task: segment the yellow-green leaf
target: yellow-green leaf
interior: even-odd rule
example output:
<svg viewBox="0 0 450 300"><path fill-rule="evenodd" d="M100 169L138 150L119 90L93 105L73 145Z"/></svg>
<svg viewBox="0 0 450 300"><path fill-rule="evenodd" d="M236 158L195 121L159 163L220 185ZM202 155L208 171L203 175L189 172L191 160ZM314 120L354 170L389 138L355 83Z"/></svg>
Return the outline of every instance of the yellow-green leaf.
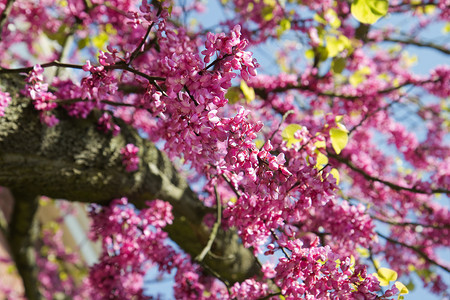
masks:
<svg viewBox="0 0 450 300"><path fill-rule="evenodd" d="M340 27L341 26L341 22L335 10L330 8L325 13L325 15L328 20L331 27L336 29Z"/></svg>
<svg viewBox="0 0 450 300"><path fill-rule="evenodd" d="M330 135L332 146L336 153L339 154L344 149L348 142L348 132L345 130L341 128L333 128L331 129L330 130Z"/></svg>
<svg viewBox="0 0 450 300"><path fill-rule="evenodd" d="M241 93L240 88L236 87L230 87L225 95L225 96L228 100L230 104L232 104L236 103L240 100L241 96Z"/></svg>
<svg viewBox="0 0 450 300"><path fill-rule="evenodd" d="M359 247L355 249L357 250L356 251L360 254L359 255L364 258L368 258L370 255L369 250L365 248Z"/></svg>
<svg viewBox="0 0 450 300"><path fill-rule="evenodd" d="M318 141L314 143L314 146L317 148L325 148L326 146L326 142L324 141Z"/></svg>
<svg viewBox="0 0 450 300"><path fill-rule="evenodd" d="M244 80L242 80L240 85L240 89L241 89L244 95L244 96L248 103L254 100L255 98L255 93L253 88L248 86Z"/></svg>
<svg viewBox="0 0 450 300"><path fill-rule="evenodd" d="M346 59L341 57L334 57L332 61L331 68L334 74L338 74L343 73L341 72L345 69L346 63Z"/></svg>
<svg viewBox="0 0 450 300"><path fill-rule="evenodd" d="M286 31L290 30L291 26L291 23L289 19L283 18L280 22L279 27L277 29L277 36L279 37Z"/></svg>
<svg viewBox="0 0 450 300"><path fill-rule="evenodd" d="M311 49L307 50L305 52L305 57L308 59L314 59L314 57L315 55L313 50Z"/></svg>
<svg viewBox="0 0 450 300"><path fill-rule="evenodd" d="M335 117L335 122L338 123L342 121L343 119L343 115L338 115L336 116Z"/></svg>
<svg viewBox="0 0 450 300"><path fill-rule="evenodd" d="M351 13L359 22L368 24L372 24L376 22L380 18L386 15L388 11L388 0L355 0L351 6Z"/></svg>
<svg viewBox="0 0 450 300"><path fill-rule="evenodd" d="M92 42L95 47L99 49L103 49L103 48L108 40L108 34L104 32L101 32L100 34L92 38Z"/></svg>
<svg viewBox="0 0 450 300"><path fill-rule="evenodd" d="M320 151L316 150L317 154L316 162L316 166L318 167L326 165L328 162L328 157L322 153Z"/></svg>
<svg viewBox="0 0 450 300"><path fill-rule="evenodd" d="M273 14L274 6L265 6L262 10L262 16L265 21L269 21L273 19Z"/></svg>
<svg viewBox="0 0 450 300"><path fill-rule="evenodd" d="M340 177L339 172L336 168L333 168L330 172L330 173L336 180L336 184L338 185L340 181Z"/></svg>
<svg viewBox="0 0 450 300"><path fill-rule="evenodd" d="M265 140L257 139L259 140L255 140L255 146L259 149L261 149L263 146L265 142L263 141Z"/></svg>
<svg viewBox="0 0 450 300"><path fill-rule="evenodd" d="M370 74L371 72L370 68L366 66L367 67L363 67L350 76L349 81L354 87L356 87L366 79L366 75Z"/></svg>
<svg viewBox="0 0 450 300"><path fill-rule="evenodd" d="M398 281L397 282L396 280L395 285L399 291L399 295L406 294L410 293L409 292L408 288L402 283Z"/></svg>
<svg viewBox="0 0 450 300"><path fill-rule="evenodd" d="M379 280L381 286L388 286L390 281L395 281L397 278L398 276L396 271L386 268L379 268L377 273L372 274Z"/></svg>
<svg viewBox="0 0 450 300"><path fill-rule="evenodd" d="M283 140L287 142L287 146L288 148L292 147L293 144L301 141L300 139L296 139L294 136L297 131L302 129L303 128L301 125L297 124L291 124L285 127L285 128L282 132L282 136Z"/></svg>
<svg viewBox="0 0 450 300"><path fill-rule="evenodd" d="M348 47L352 47L351 46L350 42L346 36L341 35L337 37L330 35L325 36L326 45L327 43L326 48L328 52L328 57L334 57L336 56L343 51Z"/></svg>
<svg viewBox="0 0 450 300"><path fill-rule="evenodd" d="M446 34L450 33L450 22L447 22L444 27L443 26L442 32Z"/></svg>

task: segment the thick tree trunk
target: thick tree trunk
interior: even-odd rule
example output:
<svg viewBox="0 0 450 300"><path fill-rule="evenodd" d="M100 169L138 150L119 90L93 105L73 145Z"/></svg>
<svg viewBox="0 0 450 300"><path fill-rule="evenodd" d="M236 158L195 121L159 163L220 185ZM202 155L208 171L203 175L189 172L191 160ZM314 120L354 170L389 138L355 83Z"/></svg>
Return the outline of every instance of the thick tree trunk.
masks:
<svg viewBox="0 0 450 300"><path fill-rule="evenodd" d="M140 137L135 129L120 122L121 132L117 137L96 130L98 117L93 114L86 119L75 119L70 117L62 110L57 110L57 116L60 120L59 124L51 128L40 123L39 115L32 107L30 100L19 95L23 80L15 76L2 76L0 78L0 90L10 93L13 100L7 109L5 117L0 117L0 185L8 187L15 193L29 197L16 197L16 208L8 236L23 240L12 245L12 251L16 253L27 253L26 248L29 244L32 212L22 208L32 206L33 196L44 195L54 198L60 198L88 203L108 204L111 199L125 196L138 208L144 207L146 200L161 199L171 203L175 219L173 225L166 228L171 238L183 249L194 257L199 254L208 241L209 229L202 224L203 217L208 210L202 204L174 168L169 159L150 142ZM231 282L241 281L256 273L258 268L251 252L240 244L235 233L222 231L216 239L213 252L228 259L215 259L210 256L205 257L204 263L223 278ZM127 143L132 143L139 147L139 171L128 173L123 166L120 151ZM26 220L30 224L15 224ZM15 232L18 227L26 229Z"/></svg>

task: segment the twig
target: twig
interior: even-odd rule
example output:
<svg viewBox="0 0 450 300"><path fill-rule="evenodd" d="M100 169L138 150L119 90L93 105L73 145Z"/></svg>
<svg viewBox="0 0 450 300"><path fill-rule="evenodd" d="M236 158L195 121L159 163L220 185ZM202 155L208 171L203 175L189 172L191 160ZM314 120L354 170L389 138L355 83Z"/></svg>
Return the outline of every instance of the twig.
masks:
<svg viewBox="0 0 450 300"><path fill-rule="evenodd" d="M404 44L409 45L413 45L418 47L422 47L429 48L439 51L445 54L450 54L450 49L446 48L443 46L434 43L422 41L417 41L413 39L409 38L402 39L400 38L385 37L384 36L383 41L388 42L392 42ZM370 40L373 41L375 40Z"/></svg>
<svg viewBox="0 0 450 300"><path fill-rule="evenodd" d="M417 253L420 257L424 258L427 262L435 265L450 273L450 268L447 267L430 258L430 257L421 250L418 247L409 245L386 236L377 231L376 233L381 237L388 241L388 242L402 246L412 250Z"/></svg>
<svg viewBox="0 0 450 300"><path fill-rule="evenodd" d="M222 174L222 176L226 182L227 182L230 187L234 192L239 199L242 195L242 193L234 187L230 179L224 174Z"/></svg>
<svg viewBox="0 0 450 300"><path fill-rule="evenodd" d="M283 114L283 115L282 119L279 124L277 128L272 134L268 140L272 140L275 135L279 130L281 126L285 121L290 114L294 113L294 110L290 110ZM260 151L263 148L267 141L262 145L264 146L261 146Z"/></svg>
<svg viewBox="0 0 450 300"><path fill-rule="evenodd" d="M290 255L287 253L283 246L282 246L278 244L279 246L286 258L291 259ZM277 242L278 243L279 239L277 235L276 234L273 229L270 229L271 234L273 237Z"/></svg>
<svg viewBox="0 0 450 300"><path fill-rule="evenodd" d="M139 55L139 53L143 47L149 35L154 24L154 22L152 22L148 27L146 33L139 44L136 48L132 53L129 60L128 65L130 65L133 60Z"/></svg>
<svg viewBox="0 0 450 300"><path fill-rule="evenodd" d="M104 66L104 69L109 70L123 70L128 71L134 74L142 77L146 79L160 91L164 96L168 96L167 94L157 82L158 81L165 81L166 78L158 76L151 76L144 73L128 66L122 63L118 63L113 65L108 66ZM79 65L67 63L62 63L56 60L51 62L41 64L41 68L56 67L68 68L77 69L83 69L83 65ZM25 73L32 71L34 67L27 67L11 69L5 68L0 67L0 74Z"/></svg>
<svg viewBox="0 0 450 300"><path fill-rule="evenodd" d="M371 218L381 222L395 226L412 226L416 227L420 226L425 228L429 228L439 230L450 229L450 224L446 224L441 226L437 225L425 224L413 222L397 222L383 219L373 215L370 215Z"/></svg>
<svg viewBox="0 0 450 300"><path fill-rule="evenodd" d="M209 239L206 245L202 251L195 259L199 263L203 261L204 257L208 254L217 235L218 230L221 223L222 207L220 196L217 190L217 186L215 184L214 189L216 199L217 211L217 216L216 221L213 226Z"/></svg>
<svg viewBox="0 0 450 300"><path fill-rule="evenodd" d="M368 174L363 170L357 167L347 158L342 157L331 152L327 150L328 156L333 158L342 163L346 165L352 170L360 174L365 178L372 181L380 182L394 190L400 191L402 190L422 194L438 194L436 193L450 194L450 190L442 189L444 188L432 189L429 191L422 190L412 187L407 187L403 186L375 177Z"/></svg>

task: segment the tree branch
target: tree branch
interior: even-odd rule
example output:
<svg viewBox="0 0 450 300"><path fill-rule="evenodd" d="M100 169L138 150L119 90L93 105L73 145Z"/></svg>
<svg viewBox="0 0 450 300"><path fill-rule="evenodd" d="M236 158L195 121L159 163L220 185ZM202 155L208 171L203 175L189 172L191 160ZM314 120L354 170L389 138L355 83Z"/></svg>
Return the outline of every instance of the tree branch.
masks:
<svg viewBox="0 0 450 300"><path fill-rule="evenodd" d="M399 241L393 239L384 235L379 232L377 232L378 236L382 237L383 238L389 242L395 244L400 245L407 248L412 250L417 253L420 257L424 258L427 262L435 265L450 273L450 268L447 267L430 258L428 255L418 248L419 247L409 245Z"/></svg>
<svg viewBox="0 0 450 300"><path fill-rule="evenodd" d="M25 295L28 300L34 300L43 299L38 287L38 271L36 261L35 243L38 234L35 217L38 207L38 199L35 195L30 194L23 190L19 189L12 191L14 198L14 206L12 218L9 225L8 232L8 241L12 255L19 273L22 279L25 291Z"/></svg>
<svg viewBox="0 0 450 300"><path fill-rule="evenodd" d="M383 41L390 42L400 43L403 44L412 45L420 47L429 48L436 50L448 55L450 54L450 49L446 48L443 46L434 43L422 41L418 41L411 38L405 38L403 39L399 38L387 37L383 37ZM374 41L376 40L372 40L370 41Z"/></svg>
<svg viewBox="0 0 450 300"><path fill-rule="evenodd" d="M372 176L368 174L363 170L357 167L347 158L345 158L332 152L327 150L327 156L331 157L344 164L352 170L360 174L365 178L369 180L379 182L389 187L394 190L399 191L407 191L415 193L424 194L442 193L446 194L450 194L450 190L442 189L443 188L432 189L429 191L418 189L414 187L407 187L396 184L392 182L387 181L377 177Z"/></svg>
<svg viewBox="0 0 450 300"><path fill-rule="evenodd" d="M210 209L206 208L175 169L168 158L151 143L139 136L136 130L119 120L116 122L121 128L121 133L117 136L100 132L97 128L97 122L101 112L92 113L87 119L75 119L67 115L63 108L54 111L60 121L58 125L50 128L40 123L38 112L33 109L29 99L20 96L19 92L23 86L22 81L15 76L3 75L0 79L0 90L10 92L12 100L6 111L5 116L0 118L0 185L9 187L13 190L20 190L29 195L41 195L88 203L108 204L111 199L125 196L138 208L144 208L146 200L159 199L171 202L175 218L173 224L165 228L172 240L193 257L197 256L209 239L210 229L201 222L204 216ZM212 247L213 252L223 257L232 257L227 260L219 260L206 256L203 263L230 282L241 281L260 272L251 251L243 247L234 231L225 231L220 229ZM128 143L132 143L139 147L139 170L131 173L126 171L122 163L121 149Z"/></svg>

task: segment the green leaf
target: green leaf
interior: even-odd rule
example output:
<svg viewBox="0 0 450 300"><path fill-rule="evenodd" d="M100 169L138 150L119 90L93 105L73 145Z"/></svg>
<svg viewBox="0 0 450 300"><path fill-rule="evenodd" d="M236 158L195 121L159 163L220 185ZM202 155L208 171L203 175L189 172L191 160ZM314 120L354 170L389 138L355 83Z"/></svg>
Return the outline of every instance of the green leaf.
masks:
<svg viewBox="0 0 450 300"><path fill-rule="evenodd" d="M334 57L332 61L331 67L334 74L340 74L345 69L347 60L345 58L339 57Z"/></svg>
<svg viewBox="0 0 450 300"><path fill-rule="evenodd" d="M282 136L283 140L287 142L287 146L288 148L292 147L292 145L301 141L300 139L296 139L294 136L295 133L303 128L301 125L295 124L291 124L285 127L285 128L282 132Z"/></svg>
<svg viewBox="0 0 450 300"><path fill-rule="evenodd" d="M344 149L348 142L348 131L344 129L340 128L333 128L331 129L330 130L330 135L332 146L336 153L336 154L340 154L340 152Z"/></svg>
<svg viewBox="0 0 450 300"><path fill-rule="evenodd" d="M335 10L330 8L325 13L326 18L329 20L329 25L330 23L331 27L336 29L340 27L341 26L341 22Z"/></svg>
<svg viewBox="0 0 450 300"><path fill-rule="evenodd" d="M330 173L336 180L336 185L338 185L340 181L340 177L339 172L336 168L333 168L330 172Z"/></svg>
<svg viewBox="0 0 450 300"><path fill-rule="evenodd" d="M409 292L408 288L402 283L398 281L397 282L396 280L395 285L399 291L399 295L408 294Z"/></svg>
<svg viewBox="0 0 450 300"><path fill-rule="evenodd" d="M409 291L413 291L415 288L414 282L411 280L406 286Z"/></svg>
<svg viewBox="0 0 450 300"><path fill-rule="evenodd" d="M376 22L380 18L386 15L388 11L388 0L355 0L351 6L351 13L359 22L367 24L372 24Z"/></svg>
<svg viewBox="0 0 450 300"><path fill-rule="evenodd" d="M80 39L77 44L77 46L79 50L83 49L88 46L90 41L89 37L85 37L87 38Z"/></svg>
<svg viewBox="0 0 450 300"><path fill-rule="evenodd" d="M368 258L370 255L370 253L368 249L360 247L358 247L357 249L356 247L356 251L360 254L359 255L364 258Z"/></svg>
<svg viewBox="0 0 450 300"><path fill-rule="evenodd" d="M108 40L108 34L104 32L101 32L100 34L92 38L92 42L95 47L99 49L103 49Z"/></svg>
<svg viewBox="0 0 450 300"><path fill-rule="evenodd" d="M442 31L445 35L446 34L450 33L450 22L447 22L443 28Z"/></svg>
<svg viewBox="0 0 450 300"><path fill-rule="evenodd" d="M398 276L396 271L386 268L379 268L377 273L372 274L379 280L381 286L388 286L390 281L395 281L397 278Z"/></svg>
<svg viewBox="0 0 450 300"><path fill-rule="evenodd" d="M253 88L248 86L244 80L242 80L240 85L240 89L241 89L247 102L248 103L254 100L255 98L255 93Z"/></svg>
<svg viewBox="0 0 450 300"><path fill-rule="evenodd" d="M280 22L279 26L276 31L277 33L277 37L279 37L286 31L290 30L291 27L291 23L289 19L283 18Z"/></svg>
<svg viewBox="0 0 450 300"><path fill-rule="evenodd" d="M308 59L312 59L310 60L314 59L315 53L314 55L314 50L310 49L305 51L305 57Z"/></svg>
<svg viewBox="0 0 450 300"><path fill-rule="evenodd" d="M68 30L67 26L63 24L63 25L59 27L57 32L53 33L47 32L45 33L49 39L56 41L59 45L63 46L66 40L68 34Z"/></svg>
<svg viewBox="0 0 450 300"><path fill-rule="evenodd" d="M262 16L265 21L269 21L273 19L273 13L274 7L272 6L265 6L262 10Z"/></svg>
<svg viewBox="0 0 450 300"><path fill-rule="evenodd" d="M361 83L365 81L367 75L371 73L370 67L369 69L366 65L366 67L363 67L350 76L349 81L352 86L356 87Z"/></svg>
<svg viewBox="0 0 450 300"><path fill-rule="evenodd" d="M317 155L316 162L316 167L319 168L320 168L328 163L328 157L322 153L320 151L316 150Z"/></svg>
<svg viewBox="0 0 450 300"><path fill-rule="evenodd" d="M236 87L230 87L225 95L225 96L228 100L230 104L234 104L238 102L240 100L241 96L241 92L240 88Z"/></svg>

